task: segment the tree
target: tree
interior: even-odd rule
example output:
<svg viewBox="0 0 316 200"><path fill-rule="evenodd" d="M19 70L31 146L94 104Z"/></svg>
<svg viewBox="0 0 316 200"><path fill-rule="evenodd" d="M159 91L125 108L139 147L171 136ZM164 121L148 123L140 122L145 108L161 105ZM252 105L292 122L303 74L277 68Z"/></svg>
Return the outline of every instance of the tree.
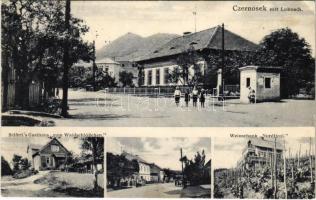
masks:
<svg viewBox="0 0 316 200"><path fill-rule="evenodd" d="M13 167L13 171L14 173L20 170L20 162L22 158L22 156L14 154L12 160Z"/></svg>
<svg viewBox="0 0 316 200"><path fill-rule="evenodd" d="M138 86L142 86L144 83L144 74L145 76L144 71L144 66L139 64L137 64L138 74Z"/></svg>
<svg viewBox="0 0 316 200"><path fill-rule="evenodd" d="M293 95L298 94L300 88L306 87L308 83L314 82L315 66L315 62L311 55L310 45L302 38L296 33L289 28L281 28L269 34L264 37L260 44L261 46L259 60L260 64L271 66L278 66L283 68L283 72L281 74L281 96L286 97Z"/></svg>
<svg viewBox="0 0 316 200"><path fill-rule="evenodd" d="M110 76L107 72L103 72L102 70L96 70L95 75L95 77L94 78L91 72L92 71L90 71L86 73L86 77L85 81L86 83L91 85L96 84L96 89L104 88L109 87L114 87L116 86L116 82L115 77Z"/></svg>
<svg viewBox="0 0 316 200"><path fill-rule="evenodd" d="M31 165L28 159L26 158L22 158L20 161L20 169L22 170L26 170L30 168L31 166Z"/></svg>
<svg viewBox="0 0 316 200"><path fill-rule="evenodd" d="M20 0L9 0L2 4L2 49L5 49L4 56L6 56L6 61L11 60L16 73L16 100L15 104L23 108L28 108L29 85L36 76L44 83L45 91L51 91L52 87L56 86L56 77L60 74L63 55L63 45L67 42L69 50L69 59L68 65L70 66L80 58L84 60L90 59L88 53L89 45L82 40L80 37L88 31L88 27L84 25L82 20L72 17L70 19L69 28L70 32L65 32L64 23L64 19L65 13L63 9L65 6L65 2L60 0L52 1L48 1L32 0L28 1ZM8 63L3 63L4 70L2 73L7 72Z"/></svg>
<svg viewBox="0 0 316 200"><path fill-rule="evenodd" d="M197 84L200 83L202 74L201 70L201 66L197 63L199 59L199 57L192 44L189 49L185 50L179 55L178 56L176 60L177 66L171 72L169 78L171 82L175 83L179 83L179 82L183 85L188 85L192 86Z"/></svg>
<svg viewBox="0 0 316 200"><path fill-rule="evenodd" d="M132 87L133 85L133 73L124 71L123 71L119 73L119 80L122 84L123 87L129 86Z"/></svg>
<svg viewBox="0 0 316 200"><path fill-rule="evenodd" d="M256 51L250 52L252 51L225 51L225 55L223 73L224 83L225 85L230 84L234 85L239 84L240 80L239 73L239 68L248 65L258 64L256 57ZM211 89L216 87L217 83L217 72L221 65L221 52L216 50L212 50L203 56L208 66L204 74L201 79L205 86L209 87Z"/></svg>
<svg viewBox="0 0 316 200"><path fill-rule="evenodd" d="M99 191L98 182L98 176L97 165L98 161L102 163L103 163L104 157L104 138L102 137L84 137L86 138L82 138L81 148L85 151L92 156L92 161L94 168L94 174L95 178L94 183L94 189L96 192Z"/></svg>
<svg viewBox="0 0 316 200"><path fill-rule="evenodd" d="M128 177L133 175L134 174L139 172L139 166L137 161L135 160L129 161L131 160L126 159L125 156L121 155L115 155L111 153L107 152L107 178L112 184L112 186L114 186L114 182L117 181L118 181L122 178Z"/></svg>
<svg viewBox="0 0 316 200"><path fill-rule="evenodd" d="M5 160L5 159L2 155L1 157L1 176L12 175L12 170L7 160Z"/></svg>
<svg viewBox="0 0 316 200"><path fill-rule="evenodd" d="M26 170L30 168L31 166L31 165L28 159L27 158L23 158L22 156L14 154L12 160L13 168L13 172L15 173L20 170Z"/></svg>
<svg viewBox="0 0 316 200"><path fill-rule="evenodd" d="M193 160L187 160L185 164L184 172L184 176L185 174L187 180L189 181L191 185L197 185L205 183L204 173L205 157L204 149L201 153L199 152L198 151Z"/></svg>

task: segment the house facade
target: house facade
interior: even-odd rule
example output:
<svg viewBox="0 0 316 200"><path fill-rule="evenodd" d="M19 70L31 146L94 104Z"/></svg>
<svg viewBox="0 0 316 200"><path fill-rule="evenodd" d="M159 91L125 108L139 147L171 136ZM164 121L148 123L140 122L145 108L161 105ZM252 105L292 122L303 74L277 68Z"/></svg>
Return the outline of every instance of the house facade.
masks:
<svg viewBox="0 0 316 200"><path fill-rule="evenodd" d="M145 181L146 182L150 182L151 180L151 176L150 163L146 162L145 160L140 157L136 155L131 154L124 151L122 154L126 159L131 161L136 160L138 164L139 168L138 174L138 178Z"/></svg>
<svg viewBox="0 0 316 200"><path fill-rule="evenodd" d="M139 58L135 61L141 66L143 66L143 76L138 78L142 78L143 86L166 86L179 85L184 81L179 80L178 83L170 83L168 78L170 73L177 67L177 58L185 51L193 48L196 53L198 58L197 60L197 64L200 68L201 73L204 74L209 69L217 69L221 66L212 66L209 60L214 55L222 50L222 34L223 30L220 25L212 28L194 33L189 33L173 39L147 55ZM254 52L258 47L257 45L225 29L224 32L224 45L225 51ZM189 70L189 76L194 74L193 65Z"/></svg>
<svg viewBox="0 0 316 200"><path fill-rule="evenodd" d="M31 168L33 168L36 170L56 170L64 168L67 160L70 156L71 158L71 154L60 142L60 141L55 138L51 140L44 146L30 144L27 148L28 159L31 161Z"/></svg>
<svg viewBox="0 0 316 200"><path fill-rule="evenodd" d="M138 73L139 73L138 69L136 65L137 64L131 61L121 60L117 60L117 62L121 64L121 71L126 71L127 73L131 73L133 74L133 78L132 81L134 86L138 86Z"/></svg>
<svg viewBox="0 0 316 200"><path fill-rule="evenodd" d="M154 183L162 183L164 180L164 172L159 166L154 163L150 164L150 172L151 182Z"/></svg>
<svg viewBox="0 0 316 200"><path fill-rule="evenodd" d="M106 74L107 74L113 78L115 78L115 81L118 82L119 82L119 73L122 69L121 68L121 64L118 62L117 62L110 58L102 58L104 59L97 60L96 63L97 69L101 71Z"/></svg>
<svg viewBox="0 0 316 200"><path fill-rule="evenodd" d="M266 139L262 137L260 138L252 138L248 140L242 152L242 156L240 160L238 162L238 168L253 169L261 168L266 166L270 166L274 159L274 152L276 152L276 159L280 161L283 157L283 146L278 142Z"/></svg>
<svg viewBox="0 0 316 200"><path fill-rule="evenodd" d="M130 61L117 61L111 58L105 57L107 58L100 59L96 61L97 71L98 72L103 74L104 75L108 74L110 77L115 78L115 82L119 85L117 86L122 86L122 84L119 80L119 76L120 72L125 71L133 74L133 85L136 86L138 85L138 70L136 66L135 68L135 63ZM79 79L84 77L85 72L92 73L92 69L93 63L79 62L75 64L74 64L70 71L71 76L71 80L76 83L76 79Z"/></svg>

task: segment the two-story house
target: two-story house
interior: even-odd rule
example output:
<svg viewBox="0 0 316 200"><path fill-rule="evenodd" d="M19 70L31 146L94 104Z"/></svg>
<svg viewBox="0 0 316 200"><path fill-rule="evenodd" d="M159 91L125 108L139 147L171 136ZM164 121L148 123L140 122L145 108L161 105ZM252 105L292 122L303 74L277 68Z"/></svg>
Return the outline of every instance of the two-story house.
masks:
<svg viewBox="0 0 316 200"><path fill-rule="evenodd" d="M276 151L276 157L277 161L281 160L283 155L283 147L277 140L276 142L273 140L269 140L263 137L259 138L251 138L247 140L247 143L244 148L242 152L242 156L238 163L237 162L238 168L244 168L248 169L253 168L260 168L266 166L270 166L274 159L274 155Z"/></svg>
<svg viewBox="0 0 316 200"><path fill-rule="evenodd" d="M60 141L55 138L51 139L46 145L42 146L40 145L36 145L32 144L28 145L27 150L28 158L31 162L31 167L35 169L36 170L50 170L59 169L66 166L65 165L67 160L67 158L71 157L71 153L60 143Z"/></svg>
<svg viewBox="0 0 316 200"><path fill-rule="evenodd" d="M138 178L142 179L140 180L145 180L146 182L150 182L151 180L150 172L151 173L150 167L150 163L149 163L137 155L135 155L128 153L124 151L122 154L126 159L131 161L136 160L138 163L139 169L138 174Z"/></svg>
<svg viewBox="0 0 316 200"><path fill-rule="evenodd" d="M159 183L164 181L164 173L163 169L162 169L157 165L155 163L151 163L153 164L150 164L150 172L151 182L154 183Z"/></svg>

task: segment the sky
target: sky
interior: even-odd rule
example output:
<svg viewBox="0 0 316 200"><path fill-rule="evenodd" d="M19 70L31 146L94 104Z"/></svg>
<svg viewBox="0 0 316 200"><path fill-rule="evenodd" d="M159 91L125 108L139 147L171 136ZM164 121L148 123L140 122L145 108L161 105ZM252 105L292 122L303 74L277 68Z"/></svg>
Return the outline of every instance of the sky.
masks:
<svg viewBox="0 0 316 200"><path fill-rule="evenodd" d="M72 1L72 5L71 11L73 15L84 20L86 24L90 27L90 31L84 38L90 41L96 40L96 48L98 49L119 37L129 32L145 37L158 33L170 33L182 35L186 31L195 32L195 19L192 11L196 10L196 30L198 31L213 27L217 25L225 24L225 28L244 37L253 42L259 43L263 37L271 32L280 28L288 27L295 31L311 45L313 53L315 52L315 8L314 1L300 1L296 2L288 1L284 2L278 1L247 1L243 2L229 1L200 1L196 2L188 1L135 1L131 2L121 1ZM293 8L300 7L303 12L287 12L283 11L275 12L238 12L233 10L233 5L242 6L264 6L268 9L274 7L289 7ZM96 39L96 30L98 36Z"/></svg>
<svg viewBox="0 0 316 200"><path fill-rule="evenodd" d="M27 157L27 146L30 144L41 145L43 146L47 144L51 139L47 137L2 137L1 140L1 155L11 164L12 159L14 154L15 154L19 155L23 157ZM64 138L58 138L58 139L68 151L72 152L76 155L80 155L81 151L80 147L81 143L80 139L76 138L66 137L62 137Z"/></svg>
<svg viewBox="0 0 316 200"><path fill-rule="evenodd" d="M214 138L214 152L213 156L214 160L213 165L214 163L214 169L223 168L232 168L236 167L238 161L241 157L242 150L246 146L247 142L247 138L236 138L227 137L223 138ZM301 155L304 155L309 152L309 146L310 138L308 137L295 138L291 137L287 137L285 140L285 144L287 149L286 156L287 158L290 147L291 154L294 155L299 152L300 147L301 145ZM284 143L283 140L279 140L280 145ZM315 138L312 139L312 144L314 144ZM312 151L314 148L312 145Z"/></svg>
<svg viewBox="0 0 316 200"><path fill-rule="evenodd" d="M135 138L129 137L122 138L118 137L114 137L110 138L107 138L107 143L106 147L107 151L116 154L121 154L122 151L125 151L134 155L138 155L145 160L150 163L154 163L163 168L169 168L175 170L181 170L180 153L180 148L184 149L183 150L183 155L186 155L189 159L193 159L198 151L201 153L204 149L206 157L206 163L211 157L211 138L170 138L164 138L142 137Z"/></svg>

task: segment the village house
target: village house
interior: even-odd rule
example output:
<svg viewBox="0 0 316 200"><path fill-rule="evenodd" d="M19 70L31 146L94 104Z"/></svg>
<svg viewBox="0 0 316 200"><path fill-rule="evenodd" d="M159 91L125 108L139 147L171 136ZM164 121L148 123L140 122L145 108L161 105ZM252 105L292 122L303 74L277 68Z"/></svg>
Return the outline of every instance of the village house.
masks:
<svg viewBox="0 0 316 200"><path fill-rule="evenodd" d="M27 150L28 158L31 162L31 168L33 168L36 170L55 170L64 168L67 161L67 158L71 157L71 153L55 138L51 140L44 146L31 144L27 146Z"/></svg>
<svg viewBox="0 0 316 200"><path fill-rule="evenodd" d="M144 68L143 77L138 77L143 79L143 86L168 86L173 85L176 83L170 83L168 79L169 75L177 66L177 57L182 53L193 47L199 58L197 62L201 69L202 75L208 68L213 69L217 69L221 66L211 66L209 59L212 55L217 54L222 51L222 32L223 30L221 26L217 26L212 28L193 33L187 33L182 36L173 39L151 53L136 60L135 61ZM225 51L250 52L254 52L258 47L257 45L229 31L230 30L224 29L224 41ZM194 73L193 66L189 70L191 75ZM180 86L181 82L180 80L177 84Z"/></svg>
<svg viewBox="0 0 316 200"><path fill-rule="evenodd" d="M239 169L240 168L249 169L254 169L261 168L266 166L270 166L273 161L274 155L274 150L276 150L276 158L277 160L281 160L283 155L283 146L278 142L266 139L262 137L260 138L252 138L248 140L242 152L242 156L237 165Z"/></svg>
<svg viewBox="0 0 316 200"><path fill-rule="evenodd" d="M136 63L135 63L131 61L121 60L116 60L117 62L121 64L121 71L126 71L127 73L131 73L133 74L133 78L132 81L134 86L138 86L138 73L139 73Z"/></svg>
<svg viewBox="0 0 316 200"><path fill-rule="evenodd" d="M151 176L150 163L149 163L137 155L135 155L128 153L125 150L122 154L126 159L131 161L136 160L138 164L139 168L138 174L138 178L145 181L146 182L150 182L151 180Z"/></svg>
<svg viewBox="0 0 316 200"><path fill-rule="evenodd" d="M113 78L115 78L115 81L118 82L119 80L119 73L121 70L121 64L118 62L117 62L111 58L102 58L104 59L97 60L96 63L97 69L102 71L103 73L107 74Z"/></svg>
<svg viewBox="0 0 316 200"><path fill-rule="evenodd" d="M280 101L280 75L281 69L280 67L250 66L247 66L239 68L240 72L240 101L243 103L248 103L249 101L248 97L250 88L251 89L255 90L255 102L270 101Z"/></svg>
<svg viewBox="0 0 316 200"><path fill-rule="evenodd" d="M150 164L150 170L151 182L154 183L160 183L164 182L164 173L163 169L162 169L157 165L155 163L151 163L153 164Z"/></svg>
<svg viewBox="0 0 316 200"><path fill-rule="evenodd" d="M102 73L102 75L108 75L115 79L115 82L118 83L118 86L122 86L122 84L119 80L120 75L119 77L120 72L126 71L128 73L132 73L133 77L132 81L134 86L138 86L138 70L134 62L126 61L117 61L113 59L115 58L111 58L105 57L107 58L100 59L96 61L97 71L97 73ZM92 73L92 63L89 63L81 61L75 64L74 64L70 71L71 77L71 79L74 83L74 85L79 85L75 82L81 80L84 76L86 72L93 74Z"/></svg>

